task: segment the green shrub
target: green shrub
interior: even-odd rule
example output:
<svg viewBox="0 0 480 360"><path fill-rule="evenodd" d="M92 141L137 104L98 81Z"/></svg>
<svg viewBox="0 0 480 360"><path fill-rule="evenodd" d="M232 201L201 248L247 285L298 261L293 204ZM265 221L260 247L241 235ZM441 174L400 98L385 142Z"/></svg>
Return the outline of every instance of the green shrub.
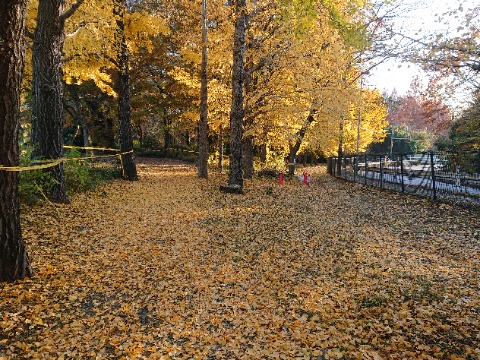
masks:
<svg viewBox="0 0 480 360"><path fill-rule="evenodd" d="M162 143L160 142L160 138L159 134L147 134L143 137L142 146L142 150L155 150L162 149L163 147Z"/></svg>
<svg viewBox="0 0 480 360"><path fill-rule="evenodd" d="M73 149L66 153L67 161L64 162L64 167L66 186L68 194L72 194L89 190L101 184L102 182L121 177L121 170L115 158L100 162L96 165L89 159L82 159L79 150ZM21 203L27 205L32 205L46 198L50 189L55 183L49 172L41 169L20 172L19 183L19 192ZM29 147L23 147L21 153L20 166L29 166L35 163L31 158L32 149Z"/></svg>
<svg viewBox="0 0 480 360"><path fill-rule="evenodd" d="M82 159L79 151L75 149L71 149L66 155L67 160L64 164L64 168L66 181L66 187L69 194L86 191L98 186L101 182L115 178L121 177L121 170L113 157L112 161L98 163L106 166L95 166L90 159Z"/></svg>
<svg viewBox="0 0 480 360"><path fill-rule="evenodd" d="M48 192L51 187L55 184L55 180L49 175L51 174L40 169L41 170L29 170L20 172L19 177L19 194L21 202L28 205L34 204L41 200L45 199L46 196L45 192ZM20 161L20 166L25 167L31 166L35 162L31 159L32 149L31 147L24 147L21 152Z"/></svg>

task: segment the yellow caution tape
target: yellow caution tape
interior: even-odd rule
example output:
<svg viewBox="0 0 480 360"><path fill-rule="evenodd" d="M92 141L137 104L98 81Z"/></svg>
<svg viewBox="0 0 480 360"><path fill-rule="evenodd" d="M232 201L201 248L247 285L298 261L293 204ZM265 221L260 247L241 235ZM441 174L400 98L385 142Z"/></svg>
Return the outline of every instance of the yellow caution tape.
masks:
<svg viewBox="0 0 480 360"><path fill-rule="evenodd" d="M109 155L102 155L90 156L74 158L65 158L65 161L77 161L90 159L103 158L119 157L119 156L128 154L133 153L133 150L130 151L121 153L120 153ZM114 150L117 151L119 150Z"/></svg>
<svg viewBox="0 0 480 360"><path fill-rule="evenodd" d="M63 162L70 161L77 161L89 159L104 158L118 157L122 162L121 156L133 153L133 149L129 151L110 155L101 155L84 157L76 158L61 158L53 160L40 160L36 161L39 165L21 166L17 166L9 167L0 165L0 171L20 172L25 171L30 171L35 170L44 169L56 166ZM65 146L65 148L75 148L89 150L93 150L114 151L118 152L120 150L116 149L101 148L77 147Z"/></svg>
<svg viewBox="0 0 480 360"><path fill-rule="evenodd" d="M0 170L17 172L35 170L44 169L56 166L63 162L64 161L63 157L62 159L57 159L48 163L37 165L26 166L22 167L23 166L10 167L0 166Z"/></svg>
<svg viewBox="0 0 480 360"><path fill-rule="evenodd" d="M64 146L64 148L71 149L89 150L109 151L113 151L118 152L119 150L120 149L108 148L90 147L69 146Z"/></svg>

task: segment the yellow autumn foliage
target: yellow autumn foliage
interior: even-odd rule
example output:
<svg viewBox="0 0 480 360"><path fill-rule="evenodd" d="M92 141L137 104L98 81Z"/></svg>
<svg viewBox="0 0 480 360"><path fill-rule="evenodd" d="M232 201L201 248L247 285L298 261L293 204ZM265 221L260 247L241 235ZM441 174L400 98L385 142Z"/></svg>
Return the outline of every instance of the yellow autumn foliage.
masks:
<svg viewBox="0 0 480 360"><path fill-rule="evenodd" d="M324 167L305 168L311 175L311 186L290 178L279 186L278 179L258 178L248 181L248 190L241 196L220 193L217 188L226 181L226 175L212 173L208 180L199 180L194 166L167 160L138 158L139 182L114 181L94 191L72 196L70 205L46 204L22 212L22 230L36 274L31 278L0 286L0 359L85 359L89 358L148 359L313 359L477 359L480 355L479 323L480 293L480 260L478 256L479 212L442 203L432 207L431 201L377 191L338 180L326 174Z"/></svg>

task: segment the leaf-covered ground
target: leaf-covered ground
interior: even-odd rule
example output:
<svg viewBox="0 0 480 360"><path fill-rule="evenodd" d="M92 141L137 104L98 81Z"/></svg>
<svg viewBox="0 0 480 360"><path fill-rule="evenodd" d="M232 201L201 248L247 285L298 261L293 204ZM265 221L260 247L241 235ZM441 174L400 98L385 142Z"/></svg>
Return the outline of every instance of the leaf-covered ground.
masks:
<svg viewBox="0 0 480 360"><path fill-rule="evenodd" d="M280 187L274 179L255 179L247 182L244 196L218 192L219 185L226 183L226 175L211 174L209 180L197 180L194 167L145 160L139 165L140 182L117 181L93 192L75 196L69 206L46 204L23 214L23 231L35 272L34 278L11 284L0 284L0 359L401 359L480 359L480 217L478 212L379 191L331 178L320 168L312 168L312 187L292 179Z"/></svg>

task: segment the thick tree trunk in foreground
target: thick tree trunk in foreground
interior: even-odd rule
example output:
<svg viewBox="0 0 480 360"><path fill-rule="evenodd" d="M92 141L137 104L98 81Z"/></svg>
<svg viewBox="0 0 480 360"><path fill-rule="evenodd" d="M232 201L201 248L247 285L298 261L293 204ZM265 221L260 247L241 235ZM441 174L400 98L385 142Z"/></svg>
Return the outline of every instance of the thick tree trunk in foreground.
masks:
<svg viewBox="0 0 480 360"><path fill-rule="evenodd" d="M198 178L208 178L208 88L207 90L208 83L207 75L208 55L207 53L208 49L207 44L208 40L207 33L207 17L206 0L202 0L202 52L201 75L200 111L199 132L199 149L198 172Z"/></svg>
<svg viewBox="0 0 480 360"><path fill-rule="evenodd" d="M18 133L20 118L20 93L24 62L24 31L27 0L3 0L0 4L0 134L1 143L0 154L0 165L8 167L18 166L19 160ZM19 173L0 170L0 280L9 282L31 276L32 272L24 242L21 235L20 218L20 209L18 191L18 185Z"/></svg>
<svg viewBox="0 0 480 360"><path fill-rule="evenodd" d="M290 176L294 175L295 171L295 160L298 150L299 150L306 132L314 120L314 116L315 111L312 110L305 121L301 128L296 135L295 143L290 144L289 155L289 167L288 172Z"/></svg>
<svg viewBox="0 0 480 360"><path fill-rule="evenodd" d="M236 21L234 35L233 61L232 78L232 102L230 118L230 169L228 186L235 189L240 194L243 190L242 153L243 122L244 118L244 72L245 50L246 20L246 0L236 0L235 5Z"/></svg>
<svg viewBox="0 0 480 360"><path fill-rule="evenodd" d="M119 138L120 150L123 155L121 155L123 174L124 179L132 181L138 180L138 177L133 155L133 139L131 121L130 92L130 79L128 55L128 50L125 35L125 25L124 21L125 5L123 1L117 0L115 4L115 14L117 17L117 43L119 47L119 51L117 60L118 72L117 87L116 87L118 98Z"/></svg>
<svg viewBox="0 0 480 360"><path fill-rule="evenodd" d="M65 36L64 30L65 20L63 16L64 6L64 0L40 0L38 7L37 25L35 29L32 56L33 77L32 82L33 103L32 112L32 143L34 147L33 156L45 159L58 159L63 157L63 124L64 126L62 53ZM55 181L48 195L53 202L68 203L63 166L62 163L54 167L47 169Z"/></svg>

